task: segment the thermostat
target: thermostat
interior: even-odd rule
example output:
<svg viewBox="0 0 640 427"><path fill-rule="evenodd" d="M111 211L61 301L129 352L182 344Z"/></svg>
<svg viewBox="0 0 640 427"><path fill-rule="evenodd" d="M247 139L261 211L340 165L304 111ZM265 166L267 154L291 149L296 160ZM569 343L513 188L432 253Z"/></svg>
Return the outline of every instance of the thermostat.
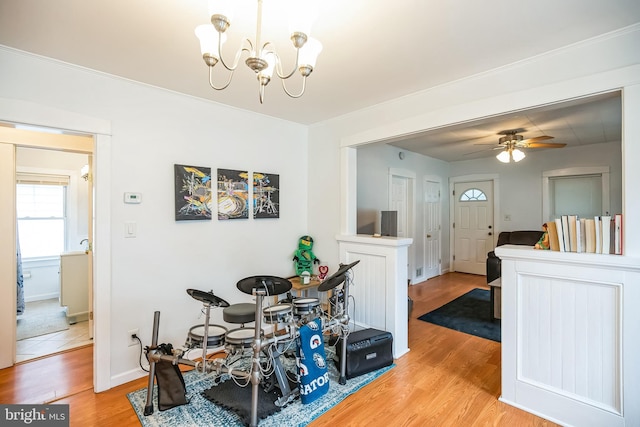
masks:
<svg viewBox="0 0 640 427"><path fill-rule="evenodd" d="M124 202L130 204L137 204L141 203L142 199L142 197L141 193L133 193L128 192L124 193Z"/></svg>

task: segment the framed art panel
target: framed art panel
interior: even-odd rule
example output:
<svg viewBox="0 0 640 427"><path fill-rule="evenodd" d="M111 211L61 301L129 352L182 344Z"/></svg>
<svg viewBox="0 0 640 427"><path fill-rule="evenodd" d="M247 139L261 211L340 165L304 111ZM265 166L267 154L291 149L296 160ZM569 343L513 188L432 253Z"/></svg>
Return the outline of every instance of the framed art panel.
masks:
<svg viewBox="0 0 640 427"><path fill-rule="evenodd" d="M174 164L175 193L175 221L192 220L211 220L212 214L211 168Z"/></svg>
<svg viewBox="0 0 640 427"><path fill-rule="evenodd" d="M253 218L279 218L279 175L257 172L253 172Z"/></svg>
<svg viewBox="0 0 640 427"><path fill-rule="evenodd" d="M239 219L248 219L248 171L242 171L226 169L218 169L218 220Z"/></svg>

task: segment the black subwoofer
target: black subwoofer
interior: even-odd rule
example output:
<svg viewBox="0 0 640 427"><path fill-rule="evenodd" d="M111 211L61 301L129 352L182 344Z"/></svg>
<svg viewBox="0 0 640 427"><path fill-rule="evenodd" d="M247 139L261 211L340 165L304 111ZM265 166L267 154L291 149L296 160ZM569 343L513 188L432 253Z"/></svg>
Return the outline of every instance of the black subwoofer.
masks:
<svg viewBox="0 0 640 427"><path fill-rule="evenodd" d="M348 379L356 377L393 364L392 346L393 338L391 333L374 329L365 329L363 330L350 333L347 338L346 371L346 378ZM336 366L340 369L342 339L339 339L336 344Z"/></svg>

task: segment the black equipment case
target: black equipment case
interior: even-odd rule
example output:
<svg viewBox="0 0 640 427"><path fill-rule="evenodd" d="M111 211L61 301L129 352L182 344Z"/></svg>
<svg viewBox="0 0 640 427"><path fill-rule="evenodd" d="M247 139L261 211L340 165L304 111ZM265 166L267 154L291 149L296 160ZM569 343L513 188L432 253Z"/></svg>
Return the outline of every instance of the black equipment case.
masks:
<svg viewBox="0 0 640 427"><path fill-rule="evenodd" d="M389 366L393 363L392 346L393 338L391 333L370 328L350 333L347 337L346 376L347 380L376 370L384 367ZM339 339L336 344L336 361L338 369L340 368L340 362L342 339Z"/></svg>

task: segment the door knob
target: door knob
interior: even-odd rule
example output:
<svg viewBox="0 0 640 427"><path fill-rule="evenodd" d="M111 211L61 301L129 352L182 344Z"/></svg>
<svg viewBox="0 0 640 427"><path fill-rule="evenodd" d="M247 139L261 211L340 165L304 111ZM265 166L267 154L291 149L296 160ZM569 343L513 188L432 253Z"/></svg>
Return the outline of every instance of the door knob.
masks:
<svg viewBox="0 0 640 427"><path fill-rule="evenodd" d="M433 235L427 234L427 238L431 238L432 236Z"/></svg>
<svg viewBox="0 0 640 427"><path fill-rule="evenodd" d="M493 233L489 232L488 235L491 236L492 234Z"/></svg>

